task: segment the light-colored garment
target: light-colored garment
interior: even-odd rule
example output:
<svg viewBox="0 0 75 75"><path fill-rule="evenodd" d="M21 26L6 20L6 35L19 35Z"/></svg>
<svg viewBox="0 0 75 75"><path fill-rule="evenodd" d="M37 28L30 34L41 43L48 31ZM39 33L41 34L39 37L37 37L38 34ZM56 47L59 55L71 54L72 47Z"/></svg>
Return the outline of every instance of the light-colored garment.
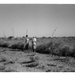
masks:
<svg viewBox="0 0 75 75"><path fill-rule="evenodd" d="M36 38L33 38L32 43L33 48L36 49Z"/></svg>
<svg viewBox="0 0 75 75"><path fill-rule="evenodd" d="M36 43L34 41L34 49L36 49Z"/></svg>
<svg viewBox="0 0 75 75"><path fill-rule="evenodd" d="M29 39L27 37L27 43L29 43Z"/></svg>
<svg viewBox="0 0 75 75"><path fill-rule="evenodd" d="M36 42L37 41L36 38L33 38L33 42Z"/></svg>
<svg viewBox="0 0 75 75"><path fill-rule="evenodd" d="M28 45L29 41L29 38L26 38L26 42Z"/></svg>
<svg viewBox="0 0 75 75"><path fill-rule="evenodd" d="M27 36L25 39L24 48L27 49L28 49L29 45L29 38Z"/></svg>

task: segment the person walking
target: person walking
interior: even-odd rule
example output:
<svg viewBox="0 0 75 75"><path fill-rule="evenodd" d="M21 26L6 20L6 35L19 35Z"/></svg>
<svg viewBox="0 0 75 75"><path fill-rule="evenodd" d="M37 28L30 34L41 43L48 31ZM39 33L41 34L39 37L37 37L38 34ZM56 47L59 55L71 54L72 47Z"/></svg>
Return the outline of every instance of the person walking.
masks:
<svg viewBox="0 0 75 75"><path fill-rule="evenodd" d="M24 45L24 49L28 50L29 48L29 39L27 34L26 36Z"/></svg>
<svg viewBox="0 0 75 75"><path fill-rule="evenodd" d="M37 42L36 37L33 37L32 41L32 45L33 53L36 49L36 40Z"/></svg>

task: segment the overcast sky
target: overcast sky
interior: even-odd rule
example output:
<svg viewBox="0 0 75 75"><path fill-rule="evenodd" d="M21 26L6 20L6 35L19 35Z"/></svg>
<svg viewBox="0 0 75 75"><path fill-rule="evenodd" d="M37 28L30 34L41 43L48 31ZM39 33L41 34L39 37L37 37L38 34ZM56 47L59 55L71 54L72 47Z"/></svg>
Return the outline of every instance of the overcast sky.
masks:
<svg viewBox="0 0 75 75"><path fill-rule="evenodd" d="M55 36L75 36L75 5L71 4L73 5L62 5L56 4L58 5L48 4L40 4L42 5L36 4L17 4L19 5L15 4L16 5L10 4L10 5L8 4L4 5L6 4L2 5L4 4L0 4L0 36L4 36L3 31L4 30L5 35L8 36L13 35L12 29L13 27L15 37L18 36L24 36L26 35L26 31L28 28L28 35L31 36L51 36L52 34L52 33L57 26L57 29L54 35Z"/></svg>

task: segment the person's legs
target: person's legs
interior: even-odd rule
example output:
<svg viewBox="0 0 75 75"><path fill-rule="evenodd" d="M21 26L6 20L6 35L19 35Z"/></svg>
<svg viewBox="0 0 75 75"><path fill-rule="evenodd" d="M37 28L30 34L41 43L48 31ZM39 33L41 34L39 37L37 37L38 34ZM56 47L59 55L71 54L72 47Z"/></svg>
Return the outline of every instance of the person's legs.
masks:
<svg viewBox="0 0 75 75"><path fill-rule="evenodd" d="M32 41L32 50L34 53L34 45Z"/></svg>
<svg viewBox="0 0 75 75"><path fill-rule="evenodd" d="M27 51L28 49L28 43L27 45Z"/></svg>
<svg viewBox="0 0 75 75"><path fill-rule="evenodd" d="M33 47L33 51L34 53L34 49Z"/></svg>
<svg viewBox="0 0 75 75"><path fill-rule="evenodd" d="M28 50L28 44L26 44L25 49Z"/></svg>
<svg viewBox="0 0 75 75"><path fill-rule="evenodd" d="M32 50L34 53L34 45L32 41Z"/></svg>
<svg viewBox="0 0 75 75"><path fill-rule="evenodd" d="M36 48L36 46L33 42L32 47L33 52L35 52Z"/></svg>
<svg viewBox="0 0 75 75"><path fill-rule="evenodd" d="M23 50L25 50L26 44L24 44Z"/></svg>
<svg viewBox="0 0 75 75"><path fill-rule="evenodd" d="M27 44L27 51L29 48L29 44Z"/></svg>
<svg viewBox="0 0 75 75"><path fill-rule="evenodd" d="M34 45L34 49L33 47L34 53L36 50L36 45Z"/></svg>

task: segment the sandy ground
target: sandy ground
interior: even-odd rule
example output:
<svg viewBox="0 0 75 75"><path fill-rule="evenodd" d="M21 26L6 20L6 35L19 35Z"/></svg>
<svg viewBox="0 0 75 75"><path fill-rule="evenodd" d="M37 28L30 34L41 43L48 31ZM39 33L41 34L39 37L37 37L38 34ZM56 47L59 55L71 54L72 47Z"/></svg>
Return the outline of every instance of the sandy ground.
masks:
<svg viewBox="0 0 75 75"><path fill-rule="evenodd" d="M20 50L14 49L4 48L0 48L0 72L75 72L75 59L70 57L61 57L48 54L42 54L34 52L34 54L31 50L29 51L24 51L24 52Z"/></svg>

